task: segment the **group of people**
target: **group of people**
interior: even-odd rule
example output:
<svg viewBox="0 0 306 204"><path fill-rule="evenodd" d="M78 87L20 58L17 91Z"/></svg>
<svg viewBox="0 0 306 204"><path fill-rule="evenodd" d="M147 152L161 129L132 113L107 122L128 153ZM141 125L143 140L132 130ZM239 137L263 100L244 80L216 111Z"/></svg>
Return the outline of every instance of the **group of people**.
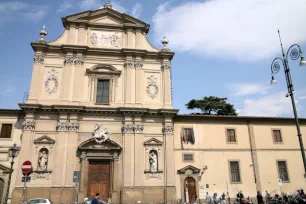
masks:
<svg viewBox="0 0 306 204"><path fill-rule="evenodd" d="M214 193L212 197L210 196L208 192L206 192L206 200L208 204L226 204L226 200L230 200L228 196L223 193L219 198L217 193ZM280 197L277 193L273 199L270 194L266 190L265 201L260 191L258 191L256 196L258 204L269 204L270 200L274 199L275 200L281 199L286 196L287 197L289 197L285 194L282 194ZM252 202L251 200L250 202L249 196L245 201L242 191L240 191L237 193L237 197L235 203L238 204L243 204L247 203L251 204ZM292 196L296 198L301 198L306 199L306 196L302 188L301 190L297 190Z"/></svg>

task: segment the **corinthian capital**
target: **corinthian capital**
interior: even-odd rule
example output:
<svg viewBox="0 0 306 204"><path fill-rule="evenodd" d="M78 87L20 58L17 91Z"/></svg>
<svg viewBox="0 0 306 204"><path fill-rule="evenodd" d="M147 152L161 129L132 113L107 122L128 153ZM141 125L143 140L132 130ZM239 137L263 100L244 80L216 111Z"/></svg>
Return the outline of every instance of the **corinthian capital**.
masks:
<svg viewBox="0 0 306 204"><path fill-rule="evenodd" d="M41 52L41 54L35 54L33 57L34 63L38 63L43 64L44 62L44 56Z"/></svg>
<svg viewBox="0 0 306 204"><path fill-rule="evenodd" d="M126 60L124 66L125 64L125 67L129 68L133 68L134 64L134 61L132 60Z"/></svg>
<svg viewBox="0 0 306 204"><path fill-rule="evenodd" d="M170 62L163 62L161 66L162 69L165 70L170 70L171 69L171 65Z"/></svg>

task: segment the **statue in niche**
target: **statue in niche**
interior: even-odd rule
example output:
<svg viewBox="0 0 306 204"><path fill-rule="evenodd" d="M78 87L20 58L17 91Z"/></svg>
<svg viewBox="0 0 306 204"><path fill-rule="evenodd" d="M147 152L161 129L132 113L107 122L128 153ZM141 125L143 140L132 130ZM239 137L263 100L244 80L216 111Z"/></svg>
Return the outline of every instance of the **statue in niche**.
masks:
<svg viewBox="0 0 306 204"><path fill-rule="evenodd" d="M44 148L45 149L41 149L39 153L38 168L39 171L47 171L48 157L48 150Z"/></svg>
<svg viewBox="0 0 306 204"><path fill-rule="evenodd" d="M152 150L154 151L150 151L150 156L149 160L150 164L150 170L153 171L157 171L157 161L158 163L157 158L157 156L156 151Z"/></svg>

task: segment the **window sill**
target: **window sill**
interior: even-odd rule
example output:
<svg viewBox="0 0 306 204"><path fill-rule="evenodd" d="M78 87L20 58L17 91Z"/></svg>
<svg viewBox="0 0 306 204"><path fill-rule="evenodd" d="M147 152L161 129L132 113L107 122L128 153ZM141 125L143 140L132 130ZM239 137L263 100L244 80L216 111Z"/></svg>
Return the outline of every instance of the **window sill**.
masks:
<svg viewBox="0 0 306 204"><path fill-rule="evenodd" d="M284 144L284 142L273 142L273 144Z"/></svg>
<svg viewBox="0 0 306 204"><path fill-rule="evenodd" d="M110 105L110 103L95 103L95 105Z"/></svg>
<svg viewBox="0 0 306 204"><path fill-rule="evenodd" d="M242 182L230 182L230 184L242 184Z"/></svg>
<svg viewBox="0 0 306 204"><path fill-rule="evenodd" d="M149 170L145 170L144 173L163 173L163 171L161 170L153 171Z"/></svg>
<svg viewBox="0 0 306 204"><path fill-rule="evenodd" d="M12 140L12 136L11 138L0 138L1 141L11 141Z"/></svg>
<svg viewBox="0 0 306 204"><path fill-rule="evenodd" d="M237 142L227 142L227 144L237 144Z"/></svg>

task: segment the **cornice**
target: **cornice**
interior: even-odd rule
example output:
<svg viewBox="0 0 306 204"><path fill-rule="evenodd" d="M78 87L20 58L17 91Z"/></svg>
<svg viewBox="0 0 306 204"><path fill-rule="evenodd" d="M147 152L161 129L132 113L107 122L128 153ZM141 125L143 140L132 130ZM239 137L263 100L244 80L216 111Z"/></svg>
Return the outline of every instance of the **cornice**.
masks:
<svg viewBox="0 0 306 204"><path fill-rule="evenodd" d="M78 45L54 45L38 43L36 42L32 42L31 45L33 49L35 52L38 50L46 52L60 52L58 53L74 52L86 54L95 54L110 55L115 56L117 55L125 57L126 56L137 56L151 58L159 58L163 59L166 58L170 60L172 60L173 57L175 53L173 52L165 52L161 51L159 52L155 52L139 49L131 49L127 48L117 49L99 48L86 46Z"/></svg>
<svg viewBox="0 0 306 204"><path fill-rule="evenodd" d="M177 109L158 109L140 108L120 107L116 108L108 107L88 107L84 106L66 105L52 105L28 104L19 104L19 107L24 111L46 112L69 112L88 113L109 114L136 114L145 115L143 114L150 115L175 115L179 112L178 111Z"/></svg>

